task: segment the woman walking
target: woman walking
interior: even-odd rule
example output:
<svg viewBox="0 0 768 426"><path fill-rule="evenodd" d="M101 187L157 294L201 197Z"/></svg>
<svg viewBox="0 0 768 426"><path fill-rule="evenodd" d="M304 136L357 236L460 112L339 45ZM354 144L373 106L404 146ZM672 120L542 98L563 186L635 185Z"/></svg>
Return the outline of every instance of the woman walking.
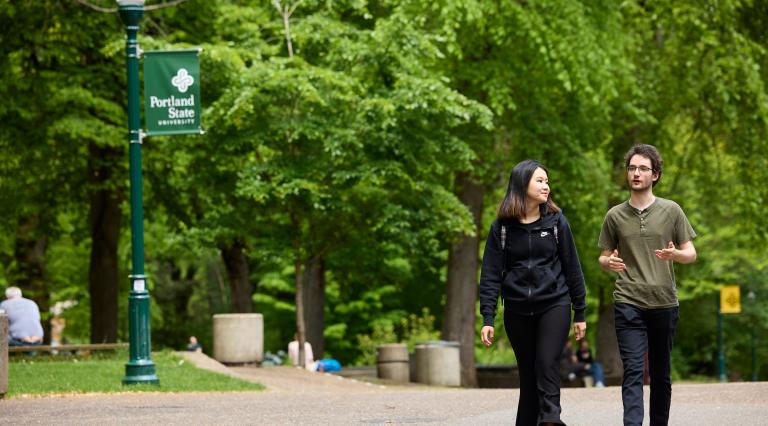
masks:
<svg viewBox="0 0 768 426"><path fill-rule="evenodd" d="M483 322L480 338L487 347L493 343L497 299L501 295L504 306L504 326L517 359L520 378L520 394L516 422L517 426L565 424L561 421L559 360L568 335L572 308L574 312L573 327L576 339L583 339L586 329L585 316L585 285L580 263L568 221L552 200L546 167L533 160L525 160L516 165L512 171L506 194L499 208L497 218L491 226L484 252L480 284L480 305Z"/></svg>

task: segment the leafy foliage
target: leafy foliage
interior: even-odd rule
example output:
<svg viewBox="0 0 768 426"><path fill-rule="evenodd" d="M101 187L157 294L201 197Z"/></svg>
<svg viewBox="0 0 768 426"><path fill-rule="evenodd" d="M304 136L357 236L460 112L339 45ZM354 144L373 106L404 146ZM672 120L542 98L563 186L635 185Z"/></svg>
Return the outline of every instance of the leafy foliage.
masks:
<svg viewBox="0 0 768 426"><path fill-rule="evenodd" d="M144 50L203 46L201 58L204 136L154 137L144 142L147 271L152 294L152 334L155 346L181 347L192 333L211 351L210 315L232 309L220 249L236 240L244 243L257 311L265 315L267 350L282 349L295 333L295 264L322 257L326 272L325 334L327 354L347 363L371 363L376 345L392 340L415 341L433 338L445 299L447 248L459 235L476 233L469 211L454 194L454 176L467 172L487 189L482 232L493 218L511 166L523 158L537 158L549 167L554 197L572 224L589 288L589 324L599 321L593 306L610 301L611 277L598 269L596 239L605 211L625 198L622 155L635 142L653 143L660 148L667 164L656 194L680 202L697 232L698 263L676 268L683 318L677 335L676 372L682 376L713 373L713 296L722 284L738 283L756 295L741 316L728 317L726 327L745 331L754 326L758 341L764 340L766 327L765 240L766 160L768 156L768 59L763 2L731 0L711 4L689 1L510 2L391 0L302 1L290 20L294 56L288 57L282 18L268 1L190 1L145 13L140 40ZM79 304L64 312L70 341L88 337L89 193L102 187L115 191L127 214L124 107L123 30L116 15L100 14L72 2L38 1L0 4L0 22L5 30L0 50L0 96L0 286L24 279L22 248L30 241L44 241L43 275L50 302L76 300ZM734 332L727 352L734 374L748 376L751 335ZM477 356L484 362L511 362L514 358L498 325L497 352ZM127 276L130 244L124 223L119 248L119 274ZM114 171L113 177L95 186L87 174L99 165ZM125 296L120 296L121 337L125 338Z"/></svg>

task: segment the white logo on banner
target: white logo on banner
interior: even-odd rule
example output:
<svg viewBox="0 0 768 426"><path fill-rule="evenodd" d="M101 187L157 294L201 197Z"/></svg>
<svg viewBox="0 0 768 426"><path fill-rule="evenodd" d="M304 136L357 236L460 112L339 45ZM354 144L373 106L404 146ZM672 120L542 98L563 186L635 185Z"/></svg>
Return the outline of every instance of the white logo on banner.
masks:
<svg viewBox="0 0 768 426"><path fill-rule="evenodd" d="M193 85L194 79L188 72L185 68L180 68L177 73L177 75L172 78L171 83L173 85L182 93L185 93L189 87Z"/></svg>

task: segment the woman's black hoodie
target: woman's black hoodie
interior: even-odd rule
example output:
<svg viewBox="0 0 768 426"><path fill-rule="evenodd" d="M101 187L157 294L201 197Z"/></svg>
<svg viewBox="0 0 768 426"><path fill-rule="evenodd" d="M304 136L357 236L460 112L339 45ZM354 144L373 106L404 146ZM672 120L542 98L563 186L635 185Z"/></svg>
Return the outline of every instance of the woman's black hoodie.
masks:
<svg viewBox="0 0 768 426"><path fill-rule="evenodd" d="M540 313L554 306L571 304L574 312L574 322L584 322L586 303L584 278L570 227L565 216L558 212L543 216L531 224L522 224L513 219L498 219L493 222L484 251L480 283L480 310L483 317L483 325L493 326L498 297L500 293L506 308L517 314L532 315ZM506 229L506 250L502 250L501 240L502 226ZM506 251L506 262L503 256Z"/></svg>

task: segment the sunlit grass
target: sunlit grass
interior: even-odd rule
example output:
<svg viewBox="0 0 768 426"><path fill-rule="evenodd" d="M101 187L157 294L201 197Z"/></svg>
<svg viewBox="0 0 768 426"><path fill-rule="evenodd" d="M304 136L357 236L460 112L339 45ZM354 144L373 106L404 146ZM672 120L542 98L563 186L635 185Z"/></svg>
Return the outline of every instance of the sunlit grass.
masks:
<svg viewBox="0 0 768 426"><path fill-rule="evenodd" d="M113 353L87 356L69 356L59 355L47 356L39 355L34 357L24 356L14 356L9 359L8 397L23 395L37 395L71 393L151 392L214 392L257 391L265 389L262 385L241 380L224 375L200 369L171 352L152 353L152 360L156 366L156 373L160 381L160 385L123 385L122 380L125 375L125 365L129 359L127 351L118 351Z"/></svg>

